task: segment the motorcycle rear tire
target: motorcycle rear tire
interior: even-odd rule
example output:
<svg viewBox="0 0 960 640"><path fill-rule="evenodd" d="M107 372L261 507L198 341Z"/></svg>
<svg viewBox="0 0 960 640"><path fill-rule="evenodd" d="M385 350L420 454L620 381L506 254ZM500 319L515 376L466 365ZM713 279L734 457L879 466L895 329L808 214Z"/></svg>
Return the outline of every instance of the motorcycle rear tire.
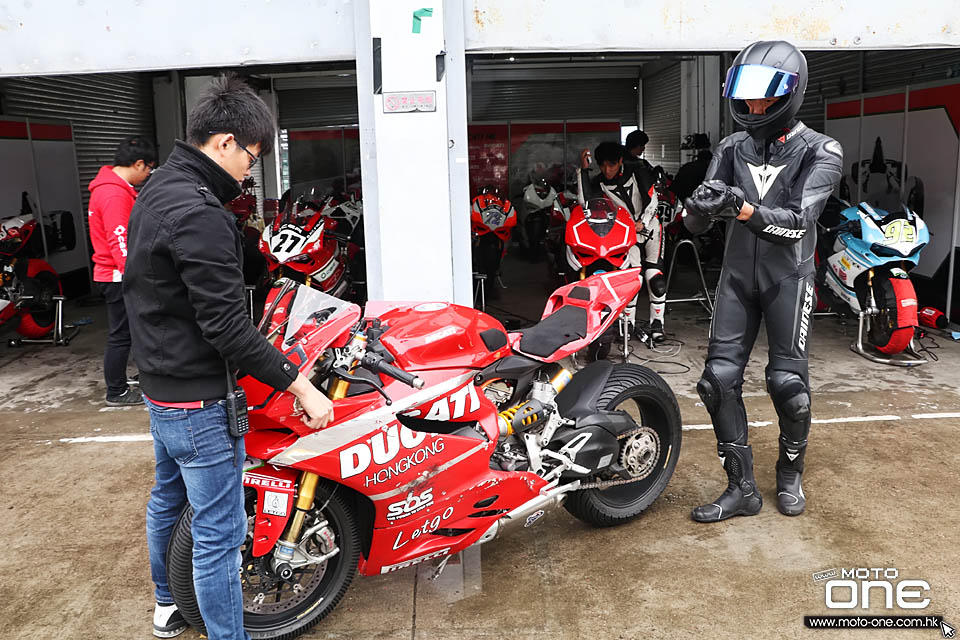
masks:
<svg viewBox="0 0 960 640"><path fill-rule="evenodd" d="M35 297L22 307L20 323L17 328L18 333L28 339L38 339L47 336L54 328L56 313L56 304L52 297L61 293L61 287L56 273L52 271L42 270L26 281L25 292Z"/></svg>
<svg viewBox="0 0 960 640"><path fill-rule="evenodd" d="M874 284L874 295L880 314L870 319L869 339L875 348L882 353L892 355L900 353L908 347L915 334L915 327L898 327L898 311L901 307L902 300L898 299L889 274L875 277ZM916 297L914 292L911 297Z"/></svg>
<svg viewBox="0 0 960 640"><path fill-rule="evenodd" d="M291 640L306 632L318 623L337 606L354 579L360 555L360 537L357 521L347 500L335 489L331 491L319 486L314 504L325 504L323 513L333 529L340 553L328 560L320 582L302 603L282 613L267 615L254 614L247 611L246 602L248 593L245 589L244 627L253 639ZM167 575L171 594L185 620L199 632L205 634L205 628L194 592L192 559L193 543L191 528L193 509L188 505L179 519L171 536L167 552ZM247 489L246 507L249 521L255 506L255 494ZM255 560L245 554L240 576L249 570Z"/></svg>
<svg viewBox="0 0 960 640"><path fill-rule="evenodd" d="M651 474L641 480L604 489L590 489L573 492L563 504L569 513L581 521L600 527L622 524L636 518L651 505L667 486L677 464L682 440L682 424L678 404L672 391L663 378L649 368L633 364L616 364L596 404L606 410L625 410L624 403L632 401L640 415L639 425L651 427L657 434L660 444L656 464ZM587 481L607 479L592 478Z"/></svg>

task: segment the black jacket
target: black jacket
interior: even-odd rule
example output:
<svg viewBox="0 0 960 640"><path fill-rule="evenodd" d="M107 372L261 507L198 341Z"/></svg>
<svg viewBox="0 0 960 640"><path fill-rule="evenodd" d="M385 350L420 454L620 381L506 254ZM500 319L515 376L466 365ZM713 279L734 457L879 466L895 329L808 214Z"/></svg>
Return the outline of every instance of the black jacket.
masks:
<svg viewBox="0 0 960 640"><path fill-rule="evenodd" d="M297 368L261 336L246 314L241 242L234 217L221 206L241 193L237 181L198 149L178 141L167 161L155 171L140 194L130 216L127 266L123 281L124 296L132 337L132 352L139 370L142 390L150 399L169 402L184 402L224 398L227 388L224 358L266 384L283 391L297 377Z"/></svg>
<svg viewBox="0 0 960 640"><path fill-rule="evenodd" d="M832 138L808 128L801 122L797 122L787 133L766 143L756 141L745 132L738 132L722 140L716 149L705 179L715 179L742 189L746 201L756 208L748 222L729 222L723 267L744 286L763 292L787 277L803 277L813 272L816 241L816 223L830 195L836 187L842 174L842 148ZM704 231L710 222L688 211L683 222L695 234Z"/></svg>

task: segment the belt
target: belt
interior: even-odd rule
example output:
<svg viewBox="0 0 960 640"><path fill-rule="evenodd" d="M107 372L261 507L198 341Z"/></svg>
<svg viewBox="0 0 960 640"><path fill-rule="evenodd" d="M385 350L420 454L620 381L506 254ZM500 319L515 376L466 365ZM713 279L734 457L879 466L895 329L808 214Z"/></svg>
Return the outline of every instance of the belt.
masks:
<svg viewBox="0 0 960 640"><path fill-rule="evenodd" d="M154 405L166 408L197 409L208 407L220 401L218 400L205 400L186 402L165 402L153 400L145 395L145 397Z"/></svg>

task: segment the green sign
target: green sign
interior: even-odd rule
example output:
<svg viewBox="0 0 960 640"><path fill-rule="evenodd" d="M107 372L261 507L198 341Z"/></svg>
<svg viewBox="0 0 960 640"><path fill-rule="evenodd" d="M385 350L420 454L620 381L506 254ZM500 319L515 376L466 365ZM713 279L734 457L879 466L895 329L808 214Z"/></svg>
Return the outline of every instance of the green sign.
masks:
<svg viewBox="0 0 960 640"><path fill-rule="evenodd" d="M421 26L422 18L431 17L433 13L433 8L422 8L413 12L413 17L412 32L418 35L421 31Z"/></svg>

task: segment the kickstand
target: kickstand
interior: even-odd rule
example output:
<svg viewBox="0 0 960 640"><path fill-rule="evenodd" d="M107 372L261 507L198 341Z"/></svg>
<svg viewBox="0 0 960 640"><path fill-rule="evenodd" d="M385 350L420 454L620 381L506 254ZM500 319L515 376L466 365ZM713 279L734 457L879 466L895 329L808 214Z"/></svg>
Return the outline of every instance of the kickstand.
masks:
<svg viewBox="0 0 960 640"><path fill-rule="evenodd" d="M430 576L429 580L434 581L438 579L445 568L448 562L452 556L448 555L443 558L441 562L435 570Z"/></svg>

